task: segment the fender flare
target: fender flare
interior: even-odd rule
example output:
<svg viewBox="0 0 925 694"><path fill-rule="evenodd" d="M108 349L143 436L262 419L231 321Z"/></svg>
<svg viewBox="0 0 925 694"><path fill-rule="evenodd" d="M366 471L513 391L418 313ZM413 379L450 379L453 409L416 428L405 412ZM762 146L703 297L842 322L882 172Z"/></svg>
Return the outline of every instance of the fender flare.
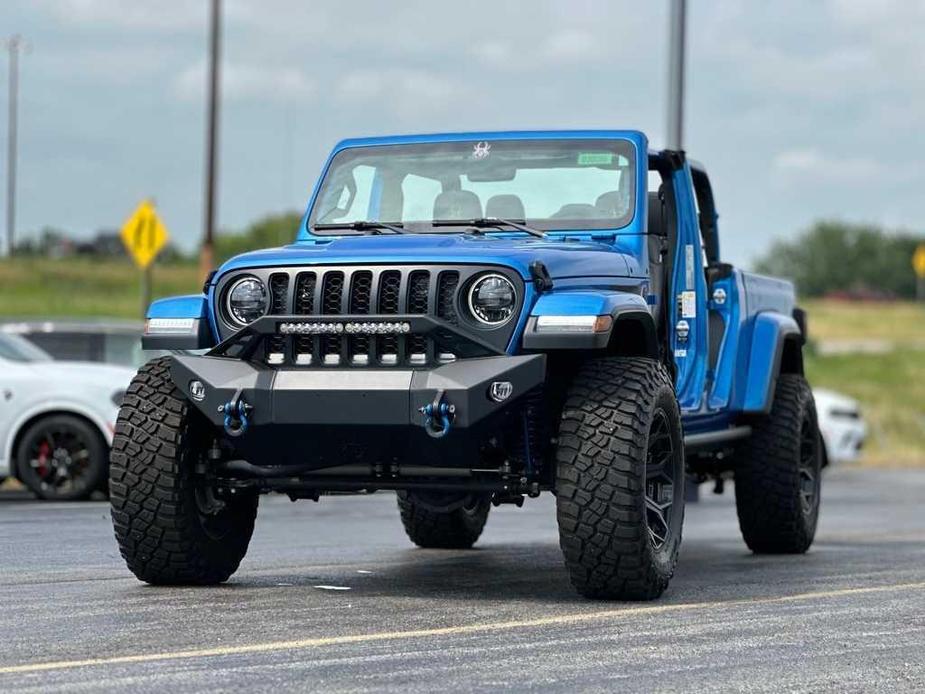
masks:
<svg viewBox="0 0 925 694"><path fill-rule="evenodd" d="M744 387L743 412L767 414L771 410L778 377L780 373L786 344L790 341L797 341L799 345L803 344L803 335L797 322L791 316L774 312L763 312L756 315L750 332L749 348Z"/></svg>
<svg viewBox="0 0 925 694"><path fill-rule="evenodd" d="M148 350L193 350L214 347L216 343L209 320L208 299L204 294L170 297L156 300L151 303L146 314L147 321L142 340L142 348ZM152 319L170 319L187 320L192 323L188 331L182 332L170 331L162 333L152 332L153 326Z"/></svg>
<svg viewBox="0 0 925 694"><path fill-rule="evenodd" d="M628 291L555 290L540 296L533 307L522 338L523 348L529 350L569 350L606 349L611 345L612 339L619 339L621 325L637 324L641 330L642 342L641 350L647 356L658 358L657 329L649 307L642 295ZM538 318L542 316L603 316L609 315L614 319L611 327L606 331L597 333L581 332L570 332L542 333L536 331Z"/></svg>
<svg viewBox="0 0 925 694"><path fill-rule="evenodd" d="M112 446L113 432L105 419L96 412L75 401L67 399L58 399L43 402L39 405L33 406L19 415L8 430L7 440L3 444L2 450L4 455L0 460L6 460L9 475L16 475L14 444L26 425L38 417L55 414L66 414L79 416L93 424L102 437L108 447Z"/></svg>

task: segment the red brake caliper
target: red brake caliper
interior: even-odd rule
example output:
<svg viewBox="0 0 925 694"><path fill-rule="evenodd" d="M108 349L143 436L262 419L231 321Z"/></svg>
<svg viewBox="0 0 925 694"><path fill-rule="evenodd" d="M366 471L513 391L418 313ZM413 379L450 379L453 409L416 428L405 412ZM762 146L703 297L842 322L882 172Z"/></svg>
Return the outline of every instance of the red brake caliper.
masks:
<svg viewBox="0 0 925 694"><path fill-rule="evenodd" d="M50 450L50 446L47 441L43 441L39 446L38 465L36 469L40 477L44 478L48 472L47 463Z"/></svg>

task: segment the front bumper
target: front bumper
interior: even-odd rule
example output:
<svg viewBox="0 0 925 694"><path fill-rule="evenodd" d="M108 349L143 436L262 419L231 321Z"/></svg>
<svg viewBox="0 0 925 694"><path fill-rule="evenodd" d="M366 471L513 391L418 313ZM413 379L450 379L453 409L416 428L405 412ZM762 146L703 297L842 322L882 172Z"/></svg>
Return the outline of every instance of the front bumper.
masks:
<svg viewBox="0 0 925 694"><path fill-rule="evenodd" d="M439 401L453 407L452 426L453 430L471 428L514 405L526 394L545 381L545 354L518 356L499 356L465 359L429 369L347 368L275 369L241 360L208 356L172 356L171 374L176 385L213 425L224 428L226 424L226 407L229 402L242 399L248 407L248 428L270 430L278 425L282 427L424 427L426 417L423 411L430 404ZM500 402L492 398L491 387L495 382L510 383L510 394ZM248 437L246 430L240 438Z"/></svg>

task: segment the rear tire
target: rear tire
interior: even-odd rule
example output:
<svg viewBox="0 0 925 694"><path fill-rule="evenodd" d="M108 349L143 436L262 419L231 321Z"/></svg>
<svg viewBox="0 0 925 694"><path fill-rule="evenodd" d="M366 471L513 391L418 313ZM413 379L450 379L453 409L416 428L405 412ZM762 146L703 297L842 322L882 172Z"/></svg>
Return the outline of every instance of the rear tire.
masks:
<svg viewBox="0 0 925 694"><path fill-rule="evenodd" d="M748 547L755 553L802 553L807 551L813 542L819 514L822 452L815 407L810 387L802 375L782 374L778 379L771 413L753 427L753 434L741 450L735 473L736 506L741 532Z"/></svg>
<svg viewBox="0 0 925 694"><path fill-rule="evenodd" d="M639 358L601 358L584 363L569 389L559 428L556 493L560 543L572 584L583 596L601 599L647 600L658 598L666 589L675 569L680 546L684 511L684 454L680 414L673 387L665 369L654 360Z"/></svg>
<svg viewBox="0 0 925 694"><path fill-rule="evenodd" d="M169 357L154 360L143 366L128 387L117 421L110 462L110 494L115 535L122 555L131 571L141 580L152 584L171 585L179 584L208 585L224 582L235 572L246 552L254 525L258 501L257 494L248 492L217 503L195 468L209 444L209 426L191 406L169 377Z"/></svg>
<svg viewBox="0 0 925 694"><path fill-rule="evenodd" d="M473 494L458 502L449 504L446 510L442 510L418 498L412 493L399 491L397 495L401 519L406 533L415 544L423 548L454 549L467 549L472 547L483 531L491 506L489 495Z"/></svg>

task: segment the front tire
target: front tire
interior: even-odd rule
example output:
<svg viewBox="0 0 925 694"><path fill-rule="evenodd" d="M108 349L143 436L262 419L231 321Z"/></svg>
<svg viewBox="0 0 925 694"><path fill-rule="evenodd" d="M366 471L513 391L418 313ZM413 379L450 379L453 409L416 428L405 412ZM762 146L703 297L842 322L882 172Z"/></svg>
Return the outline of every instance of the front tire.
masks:
<svg viewBox="0 0 925 694"><path fill-rule="evenodd" d="M805 553L813 542L819 514L822 452L815 407L811 390L804 377L794 374L782 374L778 379L771 412L767 417L753 426L753 433L740 452L735 473L736 506L741 532L748 547L755 553Z"/></svg>
<svg viewBox="0 0 925 694"><path fill-rule="evenodd" d="M680 414L672 384L664 368L654 360L639 358L601 358L584 363L569 389L559 428L556 493L560 543L572 584L583 596L600 599L651 600L663 594L674 572L680 547L684 510L684 454Z"/></svg>
<svg viewBox="0 0 925 694"><path fill-rule="evenodd" d="M122 555L131 571L142 581L162 585L209 585L224 582L235 572L246 552L253 530L257 507L257 495L253 493L240 494L227 500L217 501L195 468L209 444L208 425L174 385L169 374L169 357L151 361L140 369L128 388L117 421L110 462L110 494L115 535Z"/></svg>
<svg viewBox="0 0 925 694"><path fill-rule="evenodd" d="M490 496L481 494L472 494L457 500L452 500L448 503L444 500L420 497L413 493L399 491L397 495L402 524L409 538L418 546L424 548L451 549L470 549L482 533L491 507Z"/></svg>

